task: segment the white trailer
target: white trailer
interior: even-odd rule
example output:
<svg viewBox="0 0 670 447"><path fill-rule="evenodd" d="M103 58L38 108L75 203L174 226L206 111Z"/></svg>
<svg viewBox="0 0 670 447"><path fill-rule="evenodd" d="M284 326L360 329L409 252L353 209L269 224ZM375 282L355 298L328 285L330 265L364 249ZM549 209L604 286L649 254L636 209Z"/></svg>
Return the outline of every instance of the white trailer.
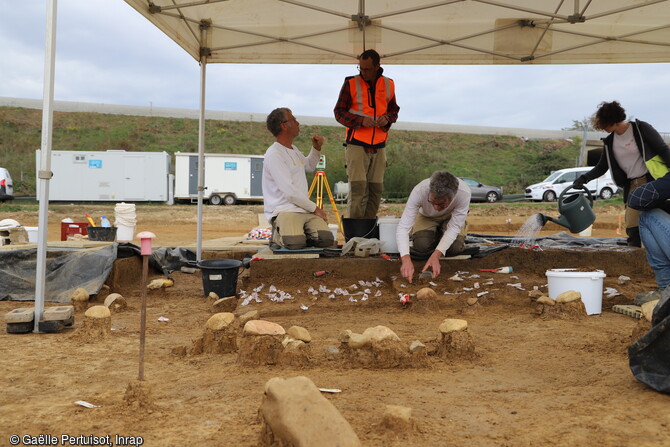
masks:
<svg viewBox="0 0 670 447"><path fill-rule="evenodd" d="M127 152L123 150L108 150L106 151L51 151L51 168L53 175L49 185L49 200L58 201L159 201L171 204L173 200L172 193L171 156L165 152ZM40 152L39 148L36 152L37 168L39 170ZM36 188L39 196L40 188Z"/></svg>
<svg viewBox="0 0 670 447"><path fill-rule="evenodd" d="M203 198L213 205L234 205L238 200L253 201L263 201L262 182L264 155L218 154L204 154L204 185ZM198 154L176 152L175 157L175 199L189 199L193 201L197 200L198 194Z"/></svg>

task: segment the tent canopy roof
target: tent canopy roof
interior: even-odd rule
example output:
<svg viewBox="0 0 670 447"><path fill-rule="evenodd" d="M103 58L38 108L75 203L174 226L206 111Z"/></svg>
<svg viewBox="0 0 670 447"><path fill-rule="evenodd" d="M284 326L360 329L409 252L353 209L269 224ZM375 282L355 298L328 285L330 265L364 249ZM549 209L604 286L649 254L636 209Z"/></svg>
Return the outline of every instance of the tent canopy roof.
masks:
<svg viewBox="0 0 670 447"><path fill-rule="evenodd" d="M351 64L364 49L373 48L381 54L384 64L564 64L670 62L670 5L668 0L447 0L442 1L410 0L125 0L197 60L206 55L208 63L244 63Z"/></svg>

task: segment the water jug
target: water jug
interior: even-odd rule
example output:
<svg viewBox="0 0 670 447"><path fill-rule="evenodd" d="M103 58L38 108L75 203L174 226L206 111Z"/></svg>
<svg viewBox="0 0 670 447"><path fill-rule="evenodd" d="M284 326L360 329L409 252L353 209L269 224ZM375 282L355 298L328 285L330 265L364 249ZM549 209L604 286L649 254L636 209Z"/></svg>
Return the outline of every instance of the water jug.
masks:
<svg viewBox="0 0 670 447"><path fill-rule="evenodd" d="M547 221L551 221L567 228L573 233L578 233L589 227L595 220L595 214L592 208L593 202L593 198L590 192L586 186L582 186L588 197L581 193L573 193L566 196L568 190L577 188L568 187L559 195L558 202L558 207L560 215L557 219L541 214L540 215L543 226Z"/></svg>

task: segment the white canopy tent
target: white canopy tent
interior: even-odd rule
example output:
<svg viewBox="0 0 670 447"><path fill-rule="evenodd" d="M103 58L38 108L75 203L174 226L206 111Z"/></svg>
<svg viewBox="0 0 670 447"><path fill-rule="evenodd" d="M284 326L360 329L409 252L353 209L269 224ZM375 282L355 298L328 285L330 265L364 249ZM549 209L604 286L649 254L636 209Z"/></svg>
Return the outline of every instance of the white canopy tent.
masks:
<svg viewBox="0 0 670 447"><path fill-rule="evenodd" d="M201 259L206 68L208 63L309 64L355 64L357 55L371 47L380 53L384 64L436 65L441 64L569 64L670 62L670 2L666 0L448 0L441 1L411 0L124 0L178 44L200 64L200 111L198 181L197 258ZM40 203L35 312L35 332L43 312L45 283L47 211L50 171L56 7L56 0L47 0L47 21L42 138L42 155L39 172Z"/></svg>

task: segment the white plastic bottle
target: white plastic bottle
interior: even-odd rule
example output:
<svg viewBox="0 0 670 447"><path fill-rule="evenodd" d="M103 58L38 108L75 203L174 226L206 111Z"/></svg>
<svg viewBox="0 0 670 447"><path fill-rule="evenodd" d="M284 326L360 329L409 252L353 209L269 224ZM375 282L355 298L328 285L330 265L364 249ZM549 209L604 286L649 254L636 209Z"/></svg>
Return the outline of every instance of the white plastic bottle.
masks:
<svg viewBox="0 0 670 447"><path fill-rule="evenodd" d="M110 222L106 216L102 216L101 219L101 227L111 227L111 223Z"/></svg>

